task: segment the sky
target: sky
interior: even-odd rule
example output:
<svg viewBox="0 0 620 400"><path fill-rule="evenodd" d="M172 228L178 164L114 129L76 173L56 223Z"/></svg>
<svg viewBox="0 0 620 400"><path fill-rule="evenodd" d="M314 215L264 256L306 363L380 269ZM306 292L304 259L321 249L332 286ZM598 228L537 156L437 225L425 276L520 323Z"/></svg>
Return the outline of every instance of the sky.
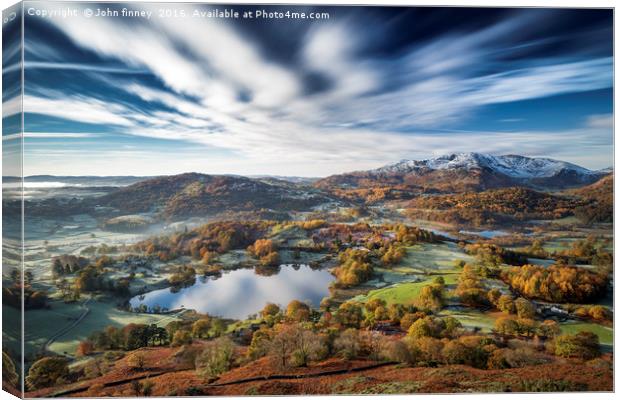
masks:
<svg viewBox="0 0 620 400"><path fill-rule="evenodd" d="M153 11L151 19L119 17L83 17L84 6L71 5L81 9L78 17L50 19L28 14L25 19L25 126L25 174L82 175L163 175L192 172L252 175L319 176L378 167L404 159L424 159L454 152L477 152L556 158L596 170L613 165L613 50L612 10L355 7L249 6L235 8L242 13L259 9L329 12L328 20L193 18L194 10L209 10L207 6L170 4L186 18L156 18L161 5L137 4L87 4L95 13L101 8ZM59 9L62 3L30 3L37 9ZM17 107L5 95L4 120Z"/></svg>

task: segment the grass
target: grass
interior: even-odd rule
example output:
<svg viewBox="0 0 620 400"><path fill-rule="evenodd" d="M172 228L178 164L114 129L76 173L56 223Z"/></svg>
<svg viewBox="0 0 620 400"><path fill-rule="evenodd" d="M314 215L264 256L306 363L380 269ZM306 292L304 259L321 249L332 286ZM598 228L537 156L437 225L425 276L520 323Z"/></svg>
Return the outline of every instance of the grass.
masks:
<svg viewBox="0 0 620 400"><path fill-rule="evenodd" d="M403 267L432 272L455 272L454 260L461 259L467 262L473 261L472 257L466 254L454 243L447 242L440 244L433 244L423 243L407 247L407 254L401 262L395 268L396 271Z"/></svg>
<svg viewBox="0 0 620 400"><path fill-rule="evenodd" d="M338 382L333 384L331 388L331 393L336 394L354 394L359 392L356 390L356 386L366 383L372 379L362 376L355 376L353 377L347 378Z"/></svg>
<svg viewBox="0 0 620 400"><path fill-rule="evenodd" d="M358 393L362 394L406 394L415 393L419 391L421 385L417 382L413 381L396 381L392 382L388 382L376 385L363 389Z"/></svg>
<svg viewBox="0 0 620 400"><path fill-rule="evenodd" d="M598 335L600 343L604 345L613 345L613 329L596 323L588 322L580 322L570 321L572 322L560 323L561 331L564 334L575 334L581 331L585 331L594 333Z"/></svg>
<svg viewBox="0 0 620 400"><path fill-rule="evenodd" d="M460 321L463 326L467 328L479 328L483 332L489 332L493 329L497 316L492 314L473 309L464 309L460 310L443 310L438 314L441 316L450 316L455 318Z"/></svg>
<svg viewBox="0 0 620 400"><path fill-rule="evenodd" d="M90 310L89 314L76 326L58 339L48 349L59 354L73 354L79 342L87 338L92 332L100 330L110 325L121 327L131 323L164 325L178 318L176 315L141 314L124 311L117 309L114 303L106 298L98 298L92 300L87 306ZM30 310L25 313L25 323L26 333L25 337L26 353L40 350L47 340L63 327L71 324L83 311L79 303L73 303L67 304L61 301L53 301L51 310ZM52 318L54 323L49 323Z"/></svg>
<svg viewBox="0 0 620 400"><path fill-rule="evenodd" d="M371 299L378 298L384 300L388 305L393 303L408 304L412 303L419 295L423 287L432 283L436 277L441 276L444 278L446 285L448 285L456 283L457 275L455 274L444 274L430 277L428 279L418 282L406 282L395 284L395 285L380 289L372 290L366 295L357 297L356 300L364 302Z"/></svg>

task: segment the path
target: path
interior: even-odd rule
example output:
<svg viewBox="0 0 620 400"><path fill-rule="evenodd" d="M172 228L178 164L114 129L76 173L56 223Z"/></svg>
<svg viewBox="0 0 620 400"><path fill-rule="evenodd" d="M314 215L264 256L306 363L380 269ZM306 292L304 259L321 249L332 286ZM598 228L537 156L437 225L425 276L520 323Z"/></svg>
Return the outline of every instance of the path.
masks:
<svg viewBox="0 0 620 400"><path fill-rule="evenodd" d="M365 371L379 368L391 365L397 365L397 362L388 361L364 366L303 374L290 374L261 376L242 379L220 383L213 383L204 385L203 388L227 386L232 385L256 381L279 380L300 379L343 374ZM139 375L121 379L119 380L106 382L101 385L104 387L111 387L129 383L135 380L141 380L155 377L170 373L192 370L193 369L176 369L168 371L147 372ZM91 383L87 383L86 385L67 389L53 393L48 395L48 397L66 397L67 395L80 393L86 391L91 387Z"/></svg>
<svg viewBox="0 0 620 400"><path fill-rule="evenodd" d="M82 313L78 316L78 318L68 325L58 331L49 339L45 343L42 347L42 351L45 353L49 350L49 346L55 342L59 338L67 333L72 329L78 325L90 312L90 310L86 305L93 300L92 295L79 306L84 309Z"/></svg>

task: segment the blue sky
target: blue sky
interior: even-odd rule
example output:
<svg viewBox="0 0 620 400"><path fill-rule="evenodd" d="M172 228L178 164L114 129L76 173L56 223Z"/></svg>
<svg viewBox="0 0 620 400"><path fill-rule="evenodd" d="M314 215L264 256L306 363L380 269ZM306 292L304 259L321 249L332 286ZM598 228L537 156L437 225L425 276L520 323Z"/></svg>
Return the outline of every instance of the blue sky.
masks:
<svg viewBox="0 0 620 400"><path fill-rule="evenodd" d="M188 172L317 176L376 167L405 158L421 159L453 152L470 151L552 157L595 169L610 166L613 161L612 77L612 11L597 10L321 7L315 10L330 12L329 20L300 21L274 20L153 19L146 21L123 18L90 18L48 19L26 16L25 174L86 175L155 175ZM89 4L90 8L142 7L154 11L157 6L112 4L106 6ZM200 5L181 5L189 16ZM308 11L309 7L287 7Z"/></svg>

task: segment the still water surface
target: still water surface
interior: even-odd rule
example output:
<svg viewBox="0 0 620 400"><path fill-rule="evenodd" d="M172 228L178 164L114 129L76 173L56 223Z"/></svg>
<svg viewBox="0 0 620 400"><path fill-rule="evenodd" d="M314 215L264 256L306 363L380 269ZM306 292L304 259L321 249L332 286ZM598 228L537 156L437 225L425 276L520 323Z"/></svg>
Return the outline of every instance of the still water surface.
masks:
<svg viewBox="0 0 620 400"><path fill-rule="evenodd" d="M248 315L256 313L262 309L266 303L271 302L285 307L291 300L296 299L303 301L309 301L313 306L318 306L323 297L329 295L328 286L334 280L334 276L326 270L313 270L307 265L282 265L279 273L269 276L264 276L256 274L253 269L240 269L225 273L219 278L197 278L195 284L189 287L174 291L169 288L152 291L140 296L136 296L129 301L133 309L143 304L150 309L156 306L170 310L183 308L190 309L216 316L240 319L245 319Z"/></svg>

